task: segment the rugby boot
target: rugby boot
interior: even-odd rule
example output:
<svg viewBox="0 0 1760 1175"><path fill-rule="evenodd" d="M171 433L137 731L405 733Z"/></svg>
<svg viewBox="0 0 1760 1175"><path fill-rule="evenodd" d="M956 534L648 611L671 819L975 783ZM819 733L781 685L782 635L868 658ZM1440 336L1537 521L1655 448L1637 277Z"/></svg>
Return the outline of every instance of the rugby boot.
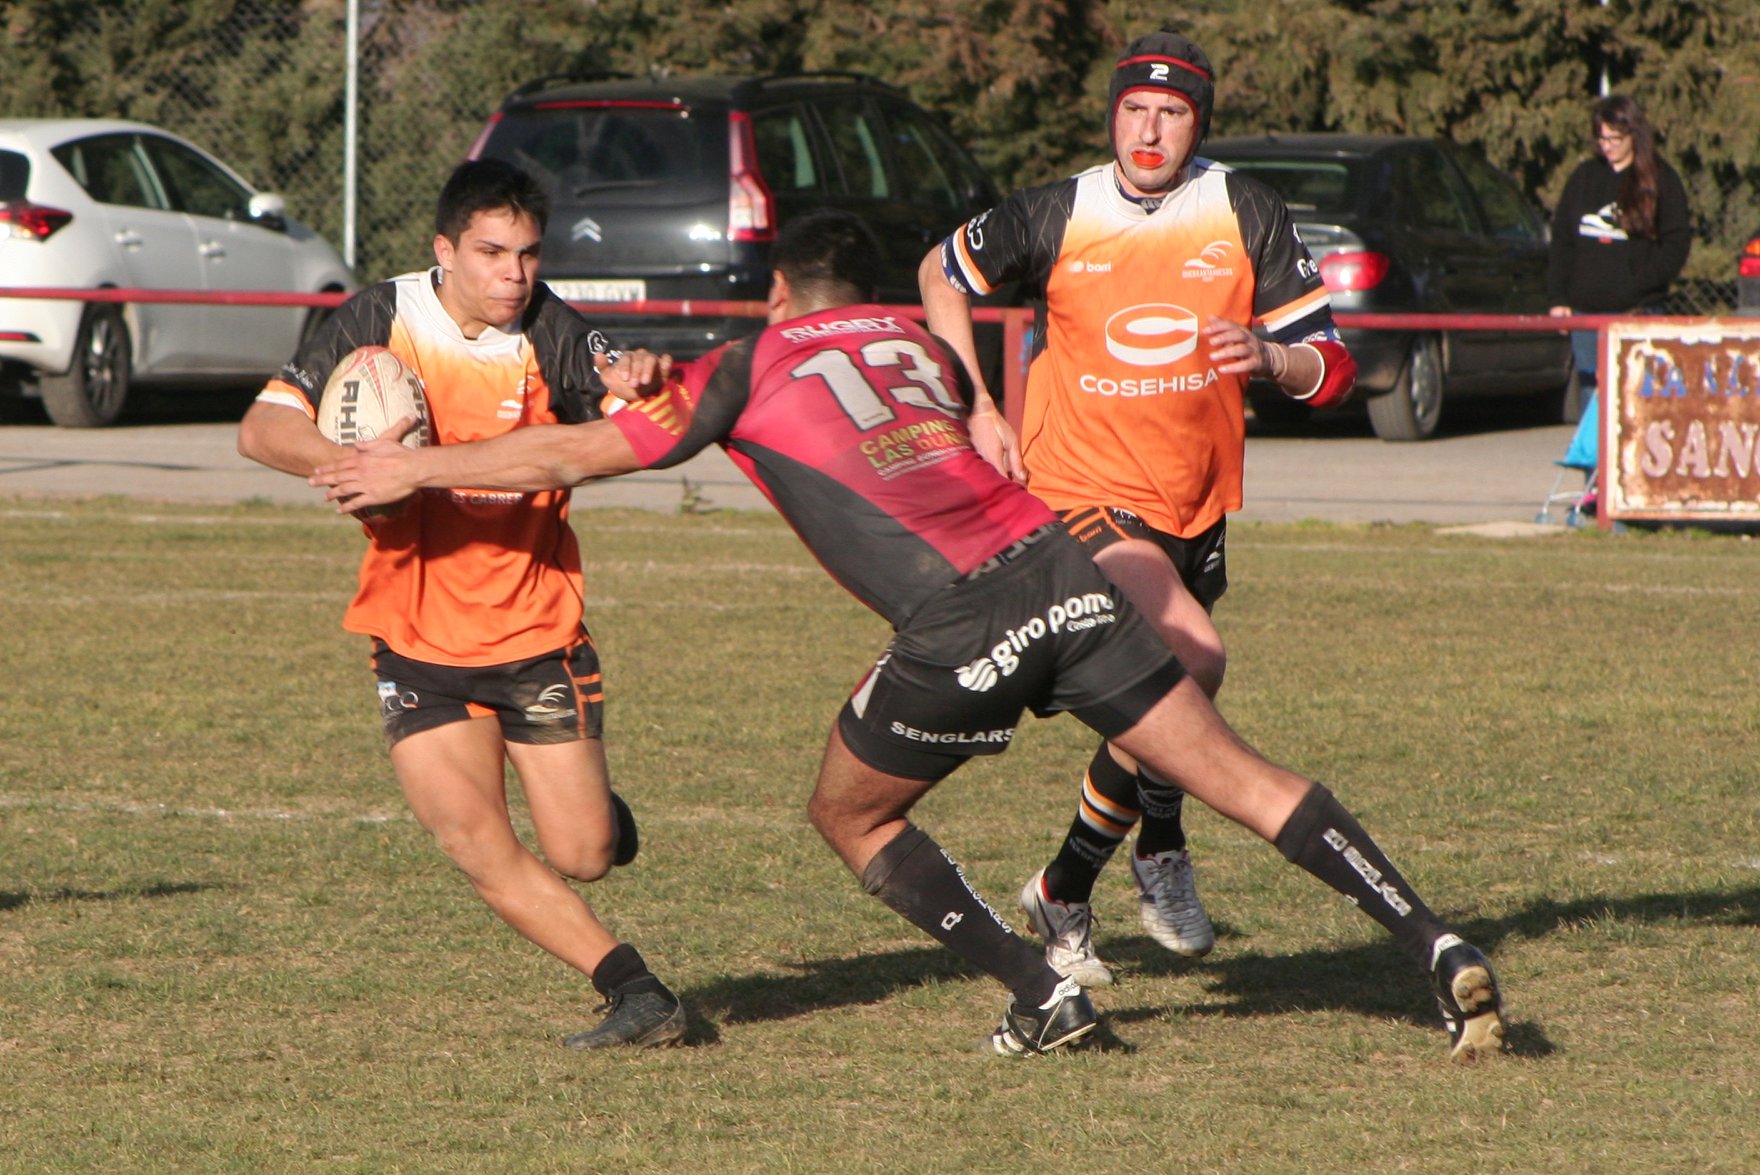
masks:
<svg viewBox="0 0 1760 1175"><path fill-rule="evenodd" d="M1433 949L1432 972L1438 1006L1450 1039L1450 1059L1469 1061L1501 1052L1505 1047L1505 1030L1501 994L1489 961L1478 949L1452 934L1446 934L1437 940Z"/></svg>

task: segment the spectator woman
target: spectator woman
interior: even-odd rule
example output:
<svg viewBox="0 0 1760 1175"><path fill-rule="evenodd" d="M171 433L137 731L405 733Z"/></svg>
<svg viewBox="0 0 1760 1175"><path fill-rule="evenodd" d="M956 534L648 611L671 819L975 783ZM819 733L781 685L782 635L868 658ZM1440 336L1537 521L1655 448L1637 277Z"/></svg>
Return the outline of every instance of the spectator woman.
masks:
<svg viewBox="0 0 1760 1175"><path fill-rule="evenodd" d="M1660 313L1664 294L1683 268L1692 242L1687 197L1679 174L1657 153L1655 132L1636 99L1617 94L1598 101L1591 118L1597 156L1582 163L1569 177L1554 214L1548 281L1552 315L1627 313ZM1572 331L1573 349L1586 400L1597 382L1597 331Z"/></svg>

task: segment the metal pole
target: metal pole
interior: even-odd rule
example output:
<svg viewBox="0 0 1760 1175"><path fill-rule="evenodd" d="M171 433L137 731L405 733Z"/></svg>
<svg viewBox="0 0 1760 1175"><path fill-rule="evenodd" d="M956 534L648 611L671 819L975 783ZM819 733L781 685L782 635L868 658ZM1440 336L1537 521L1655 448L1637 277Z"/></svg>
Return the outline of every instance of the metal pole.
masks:
<svg viewBox="0 0 1760 1175"><path fill-rule="evenodd" d="M1602 96L1604 100L1607 95L1607 57L1604 52L1602 58ZM1607 0L1602 0L1602 6L1604 10L1607 5Z"/></svg>
<svg viewBox="0 0 1760 1175"><path fill-rule="evenodd" d="M345 129L343 189L343 253L345 262L352 270L356 263L358 108L359 11L358 0L347 0L346 41Z"/></svg>

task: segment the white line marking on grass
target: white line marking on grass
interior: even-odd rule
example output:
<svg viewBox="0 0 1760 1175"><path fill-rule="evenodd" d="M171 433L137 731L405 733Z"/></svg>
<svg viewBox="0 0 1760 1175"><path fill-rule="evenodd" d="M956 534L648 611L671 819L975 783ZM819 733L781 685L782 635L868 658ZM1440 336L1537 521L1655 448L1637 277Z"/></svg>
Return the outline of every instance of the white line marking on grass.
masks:
<svg viewBox="0 0 1760 1175"><path fill-rule="evenodd" d="M687 561L676 562L601 560L586 562L587 572L626 572L667 573L693 576L753 573L761 574L772 573L791 577L804 576L816 577L822 574L818 566L811 563L789 563L729 562L707 563Z"/></svg>
<svg viewBox="0 0 1760 1175"><path fill-rule="evenodd" d="M283 516L178 514L135 513L128 509L93 509L77 512L68 510L8 508L0 511L0 518L67 520L78 518L121 518L145 525L174 525L181 524L214 525L234 524L260 526L319 526L329 522L353 522L327 509L322 512L294 512ZM785 529L738 526L679 527L627 523L603 524L592 521L593 510L576 511L573 516L583 534L619 534L664 535L670 539L737 537L774 538L793 542L793 533Z"/></svg>
<svg viewBox="0 0 1760 1175"><path fill-rule="evenodd" d="M91 813L145 816L175 816L200 819L276 821L341 820L353 823L374 824L411 821L413 817L409 813L389 814L380 813L358 814L331 812L305 812L281 810L174 807L163 803L62 801L44 798L0 795L0 809L40 810L60 812Z"/></svg>

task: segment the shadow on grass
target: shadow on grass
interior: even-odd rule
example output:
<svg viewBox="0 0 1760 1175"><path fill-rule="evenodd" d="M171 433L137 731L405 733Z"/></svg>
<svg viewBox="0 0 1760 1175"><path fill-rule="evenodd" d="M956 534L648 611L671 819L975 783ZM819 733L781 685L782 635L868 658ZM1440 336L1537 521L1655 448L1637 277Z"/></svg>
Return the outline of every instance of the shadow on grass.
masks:
<svg viewBox="0 0 1760 1175"><path fill-rule="evenodd" d="M1426 985L1414 982L1414 970L1390 939L1380 938L1356 947L1281 954L1250 953L1185 961L1169 954L1144 935L1105 943L1104 957L1118 963L1125 972L1187 973L1199 978L1208 993L1220 998L1181 1007L1183 1014L1252 1017L1300 1011L1335 1010L1430 1025L1439 1019ZM1455 924L1454 930L1495 957L1497 947L1511 936L1535 939L1596 921L1739 926L1760 926L1760 886L1740 889L1587 897L1564 901L1541 897L1505 917L1470 919ZM1557 1051L1537 1021L1514 1019L1507 1025L1509 1050L1517 1056L1544 1057ZM1113 1009L1111 1019L1122 1024L1154 1019L1163 1013L1157 1006ZM1501 975L1507 999L1522 1011L1520 978ZM1222 941L1240 937L1219 922L1218 935Z"/></svg>
<svg viewBox="0 0 1760 1175"><path fill-rule="evenodd" d="M783 964L793 975L727 976L684 992L684 1000L696 1012L729 1024L782 1019L829 1008L879 1003L905 989L983 977L982 972L968 965L951 952L933 945L866 955Z"/></svg>
<svg viewBox="0 0 1760 1175"><path fill-rule="evenodd" d="M12 910L31 904L74 902L99 902L143 898L157 898L182 896L225 887L208 883L160 883L155 885L127 886L105 891L78 890L65 888L38 892L0 891L0 911Z"/></svg>
<svg viewBox="0 0 1760 1175"><path fill-rule="evenodd" d="M1441 1028L1429 986L1391 940L1383 936L1356 946L1278 954L1231 952L1226 945L1241 935L1220 921L1216 927L1225 953L1195 960L1174 957L1144 935L1105 939L1101 955L1117 966L1122 984L1099 996L1107 1022L1120 1027L1154 1020L1168 1012L1167 1006L1129 1005L1129 974L1187 974L1202 984L1206 998L1173 1009L1188 1016L1260 1017L1308 1011L1338 1011ZM981 973L940 947L927 946L858 957L814 960L791 965L794 975L730 977L692 989L684 996L695 1014L693 1038L716 1038L706 1019L731 1024L788 1018L834 1007L877 1003L904 989L980 977ZM1568 901L1540 898L1505 917L1466 920L1454 925L1457 932L1495 957L1497 947L1510 936L1535 939L1595 921L1760 926L1760 886L1745 889L1586 897ZM1511 1053L1528 1058L1548 1057L1558 1051L1536 1019L1509 1022L1507 1039ZM1522 1011L1520 977L1502 976L1517 1011ZM1099 1047L1127 1052L1133 1047L1108 1029Z"/></svg>

